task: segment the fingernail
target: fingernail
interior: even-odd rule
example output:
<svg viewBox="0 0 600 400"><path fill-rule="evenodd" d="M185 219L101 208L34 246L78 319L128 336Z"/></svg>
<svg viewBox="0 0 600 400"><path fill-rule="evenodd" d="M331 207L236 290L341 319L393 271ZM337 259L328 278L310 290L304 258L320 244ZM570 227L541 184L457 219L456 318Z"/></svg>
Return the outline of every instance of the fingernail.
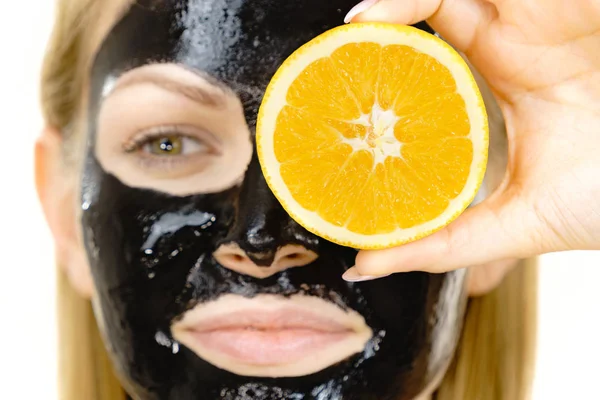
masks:
<svg viewBox="0 0 600 400"><path fill-rule="evenodd" d="M379 276L374 276L360 275L355 267L353 267L349 269L342 275L342 277L345 281L352 282L361 282L373 280L386 277L392 275L390 274Z"/></svg>
<svg viewBox="0 0 600 400"><path fill-rule="evenodd" d="M354 17L370 8L371 7L379 1L380 0L363 0L352 8L348 13L344 19L344 22L347 23L351 22Z"/></svg>

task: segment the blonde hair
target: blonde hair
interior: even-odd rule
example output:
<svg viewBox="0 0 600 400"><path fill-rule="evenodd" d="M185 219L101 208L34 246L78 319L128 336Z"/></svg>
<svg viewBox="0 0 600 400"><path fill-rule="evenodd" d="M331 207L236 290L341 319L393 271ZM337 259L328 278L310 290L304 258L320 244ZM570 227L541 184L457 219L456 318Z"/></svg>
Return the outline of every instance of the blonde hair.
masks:
<svg viewBox="0 0 600 400"><path fill-rule="evenodd" d="M434 398L438 400L525 400L529 398L534 369L537 310L537 267L534 260L527 260L509 273L499 287L490 293L470 300L463 330L457 353ZM106 0L57 0L56 20L43 65L41 88L42 108L46 123L67 133L81 114L87 85L86 79L93 54L95 38L100 34L96 31ZM57 283L58 300L60 400L119 400L126 397L117 379L100 337L89 299L82 299L70 285L63 270L59 268Z"/></svg>

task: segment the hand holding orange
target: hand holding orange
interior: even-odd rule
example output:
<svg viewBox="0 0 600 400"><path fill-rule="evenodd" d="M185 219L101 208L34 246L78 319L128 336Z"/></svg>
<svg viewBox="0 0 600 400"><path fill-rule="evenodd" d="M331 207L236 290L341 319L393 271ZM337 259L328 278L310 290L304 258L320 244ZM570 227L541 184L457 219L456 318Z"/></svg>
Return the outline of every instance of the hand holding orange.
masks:
<svg viewBox="0 0 600 400"><path fill-rule="evenodd" d="M391 249L359 252L355 266L346 273L354 279L383 276L395 272L418 271L443 272L466 267L473 273L480 273L498 283L509 268L504 261L564 250L600 250L600 143L600 51L600 8L597 0L575 0L568 3L563 0L506 1L502 0L365 0L351 11L347 19L356 22L374 21L407 25L425 21L466 57L484 79L495 96L505 121L508 141L508 169L503 182L485 201L467 210L448 226L422 239Z"/></svg>

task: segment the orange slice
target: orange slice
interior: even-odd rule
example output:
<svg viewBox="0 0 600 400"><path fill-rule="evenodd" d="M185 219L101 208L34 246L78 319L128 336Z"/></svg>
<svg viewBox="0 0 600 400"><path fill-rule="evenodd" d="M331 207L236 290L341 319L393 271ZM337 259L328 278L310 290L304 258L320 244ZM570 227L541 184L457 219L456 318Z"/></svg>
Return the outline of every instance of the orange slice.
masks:
<svg viewBox="0 0 600 400"><path fill-rule="evenodd" d="M360 249L377 249L398 245L424 237L447 225L464 211L474 198L484 176L488 149L488 122L483 100L469 68L459 54L437 37L412 27L377 23L344 25L327 32L301 47L283 63L268 86L259 112L256 136L259 160L268 185L287 212L306 229L332 242Z"/></svg>

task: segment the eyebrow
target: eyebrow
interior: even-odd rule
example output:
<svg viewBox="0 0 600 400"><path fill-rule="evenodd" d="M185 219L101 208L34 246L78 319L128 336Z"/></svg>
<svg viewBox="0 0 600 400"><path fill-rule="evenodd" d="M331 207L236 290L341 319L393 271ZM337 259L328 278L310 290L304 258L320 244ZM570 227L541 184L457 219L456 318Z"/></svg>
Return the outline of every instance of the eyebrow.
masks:
<svg viewBox="0 0 600 400"><path fill-rule="evenodd" d="M132 77L116 85L111 94L113 94L125 88L141 84L152 84L168 91L182 95L199 104L214 107L224 107L226 101L225 97L226 93L220 86L214 85L219 89L216 91L208 90L197 85L181 83L161 76L150 76L149 75Z"/></svg>

